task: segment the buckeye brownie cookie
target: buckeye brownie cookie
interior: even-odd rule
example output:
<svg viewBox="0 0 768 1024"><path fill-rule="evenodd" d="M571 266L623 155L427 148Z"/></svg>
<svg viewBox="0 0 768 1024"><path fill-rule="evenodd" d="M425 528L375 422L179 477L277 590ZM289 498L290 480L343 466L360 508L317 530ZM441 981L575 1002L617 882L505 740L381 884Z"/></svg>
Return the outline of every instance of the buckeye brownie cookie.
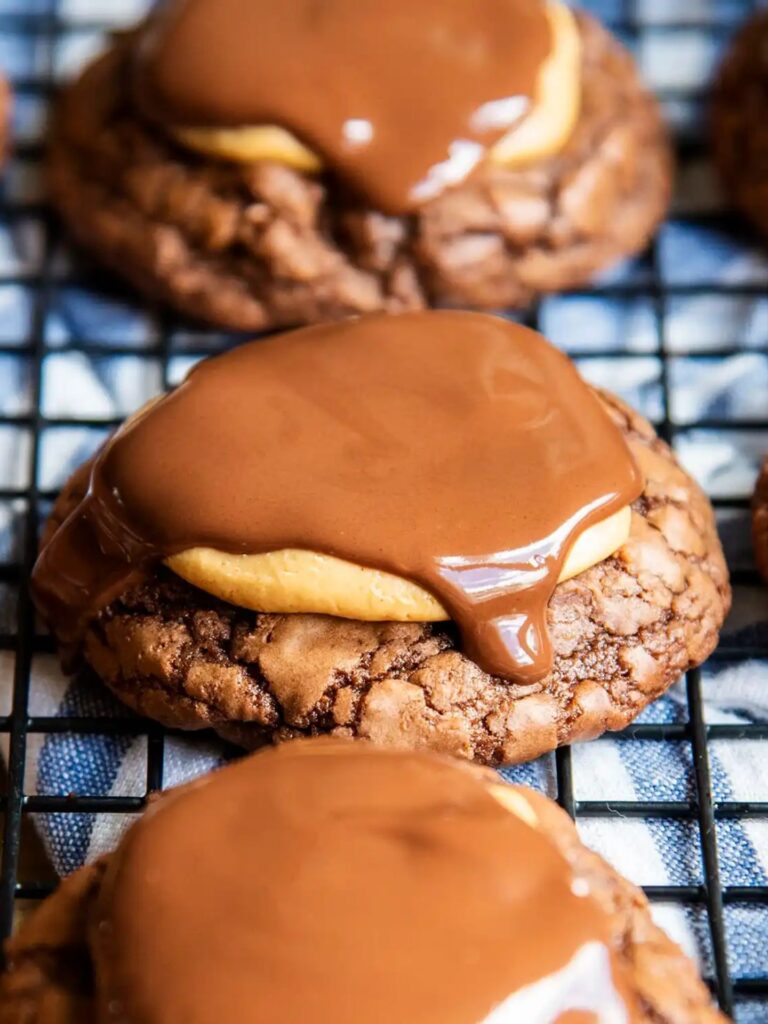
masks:
<svg viewBox="0 0 768 1024"><path fill-rule="evenodd" d="M581 844L574 827L561 810L540 794L503 784L490 772L429 754L375 750L371 745L327 740L302 741L254 756L160 799L106 859L73 875L8 945L9 971L0 981L0 1024L46 1023L216 1024L220 1021L307 1021L433 1024L538 1024L567 1020L622 1024L710 1024L725 1020L711 1005L707 990L682 952L652 923L645 896Z"/></svg>
<svg viewBox="0 0 768 1024"><path fill-rule="evenodd" d="M633 61L616 39L587 15L573 14L562 0L420 0L346 0L262 2L238 0L171 0L133 33L120 38L63 93L52 125L50 176L51 194L74 238L145 293L194 316L245 331L373 311L400 311L438 304L490 308L524 305L536 294L573 286L609 263L644 247L667 207L671 177L670 149L656 103L640 82Z"/></svg>
<svg viewBox="0 0 768 1024"><path fill-rule="evenodd" d="M69 482L55 508L33 576L33 594L69 665L83 658L126 704L171 726L213 728L242 745L323 732L366 737L386 744L433 747L492 764L525 760L564 743L620 728L713 648L730 599L727 574L709 503L647 423L612 396L589 389L565 356L529 329L485 314L439 311L359 318L254 342L200 364L174 393L145 407Z"/></svg>
<svg viewBox="0 0 768 1024"><path fill-rule="evenodd" d="M765 162L766 141L768 137L768 55L764 44L768 30L768 12L762 11L747 22L737 35L727 52L715 82L712 106L712 132L714 156L724 184L731 199L764 235L768 235L768 175Z"/></svg>

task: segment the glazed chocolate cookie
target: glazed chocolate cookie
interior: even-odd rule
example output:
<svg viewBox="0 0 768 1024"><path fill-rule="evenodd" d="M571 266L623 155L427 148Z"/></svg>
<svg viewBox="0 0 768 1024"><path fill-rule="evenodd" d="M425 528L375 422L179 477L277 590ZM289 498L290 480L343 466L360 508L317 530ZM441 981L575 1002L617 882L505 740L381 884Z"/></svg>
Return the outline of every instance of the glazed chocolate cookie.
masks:
<svg viewBox="0 0 768 1024"><path fill-rule="evenodd" d="M752 520L754 553L758 568L764 577L768 581L768 456L763 461L755 487L752 503Z"/></svg>
<svg viewBox="0 0 768 1024"><path fill-rule="evenodd" d="M333 173L310 173L274 159L237 162L183 147L165 124L141 114L135 100L134 35L116 40L109 51L63 92L51 129L49 178L52 197L74 239L145 293L187 314L227 327L246 330L311 322L377 310L398 311L436 305L493 308L522 306L538 293L555 291L585 282L597 270L644 247L667 208L671 184L670 149L656 103L641 84L633 61L620 44L591 17L577 16L579 114L563 145L554 153L513 168L483 162L465 180L406 212L388 213L339 184ZM406 149L424 134L401 132ZM553 109L568 105L561 94Z"/></svg>
<svg viewBox="0 0 768 1024"><path fill-rule="evenodd" d="M376 751L367 745L313 740L255 756L164 798L132 828L113 855L74 874L30 918L7 946L9 970L0 980L0 1024L81 1024L117 1019L146 1024L194 1019L195 1024L252 1019L283 1023L309 1019L332 1022L407 1020L427 1024L492 1024L554 1019L551 1014L646 1024L715 1024L723 1021L691 962L652 921L645 896L582 843L567 815L539 793L499 783L490 773L432 756Z"/></svg>
<svg viewBox="0 0 768 1024"><path fill-rule="evenodd" d="M712 135L714 156L728 194L735 204L763 234L768 235L768 170L765 159L768 116L768 57L765 46L765 38L768 31L768 12L760 12L745 24L728 50L715 82L712 105Z"/></svg>
<svg viewBox="0 0 768 1024"><path fill-rule="evenodd" d="M396 746L429 747L491 764L525 761L563 744L621 728L714 648L730 599L727 572L708 500L646 421L609 394L594 395L566 358L525 328L480 314L431 312L317 327L247 345L199 366L183 386L117 435L96 463L75 475L54 510L33 579L35 596L66 656L81 656L127 705L172 727L211 728L245 747L319 732L361 737ZM566 542L562 530L584 514L589 516Z"/></svg>

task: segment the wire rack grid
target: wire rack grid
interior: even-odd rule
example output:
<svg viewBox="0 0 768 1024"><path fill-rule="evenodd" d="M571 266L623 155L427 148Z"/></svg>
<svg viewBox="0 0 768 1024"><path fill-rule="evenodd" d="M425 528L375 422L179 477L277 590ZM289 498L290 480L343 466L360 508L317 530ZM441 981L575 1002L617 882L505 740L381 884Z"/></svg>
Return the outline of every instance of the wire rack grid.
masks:
<svg viewBox="0 0 768 1024"><path fill-rule="evenodd" d="M125 714L106 717L36 713L32 680L38 660L52 654L52 645L36 623L27 583L41 523L62 479L61 468L52 463L49 440L54 435L91 450L118 421L150 393L175 382L193 360L224 347L232 339L176 322L163 312L140 306L114 282L70 255L38 187L46 107L58 80L96 49L105 31L140 14L141 0L0 0L0 64L8 70L16 90L16 146L0 197L0 386L0 462L11 452L11 475L0 479L0 516L12 526L9 543L0 545L0 673L5 672L10 700L0 715L0 732L7 744L7 782L0 798L3 826L0 872L0 936L10 934L16 901L41 898L52 888L47 877L19 877L27 818L40 814L131 814L141 809L149 793L163 787L166 732L157 725ZM648 252L592 288L544 301L525 318L568 349L589 378L605 374L622 383L688 463L715 469L708 480L725 534L736 588L753 594L759 583L745 547L749 484L759 452L768 448L768 261L709 189L704 118L707 85L718 54L736 26L756 5L738 0L601 0L586 4L634 48L642 67L656 87L679 139L681 200ZM591 821L681 822L701 868L686 884L644 886L653 903L697 910L706 933L708 980L722 1009L744 1021L768 1020L768 968L739 971L730 941L728 910L740 907L758 915L755 934L768 935L768 885L743 882L722 869L721 831L730 821L768 820L768 798L744 800L717 792L711 753L718 741L742 746L768 766L768 724L752 719L711 723L702 695L706 669L688 672L676 715L648 713L619 736L622 745L677 744L688 752L691 785L671 798L607 799L581 793L577 753L565 748L555 755L552 771L559 803L586 829ZM121 795L28 792L29 747L42 735L103 733L146 736L143 792ZM119 363L129 378L113 403L72 409L59 400L85 360L105 371ZM692 379L709 388L746 364L755 390L734 405L726 399L703 416L688 395ZM768 658L768 639L757 631L753 643L722 642L710 663L715 666Z"/></svg>

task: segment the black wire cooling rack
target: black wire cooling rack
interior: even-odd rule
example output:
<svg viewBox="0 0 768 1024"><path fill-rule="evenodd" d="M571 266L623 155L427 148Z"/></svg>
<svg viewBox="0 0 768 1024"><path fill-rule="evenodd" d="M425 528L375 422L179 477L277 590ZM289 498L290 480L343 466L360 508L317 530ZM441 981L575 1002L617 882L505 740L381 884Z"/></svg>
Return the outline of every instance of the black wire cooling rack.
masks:
<svg viewBox="0 0 768 1024"><path fill-rule="evenodd" d="M120 286L92 272L63 267L58 227L43 203L17 183L32 180L41 155L41 143L30 130L17 146L0 201L0 223L19 250L18 267L4 274L0 258L0 288L23 288L28 308L27 326L0 323L0 375L3 356L24 357L29 375L30 403L23 411L0 416L0 427L16 430L27 446L25 474L20 486L0 488L0 502L16 506L20 515L19 553L0 567L0 585L11 597L11 615L0 616L0 650L14 657L12 708L0 721L8 742L7 782L0 804L4 821L0 875L0 936L9 935L17 901L41 898L52 888L43 877L19 880L18 868L26 817L38 813L136 813L147 796L29 795L24 790L29 737L53 733L96 734L104 732L146 736L146 795L162 786L166 734L160 726L132 717L54 717L29 714L30 676L34 657L51 650L50 641L37 629L27 583L36 551L39 523L55 493L41 475L44 432L69 427L92 430L99 436L115 424L114 417L59 417L47 415L41 402L45 361L62 350L53 348L48 327L55 298L65 285L87 289L96 295L120 296ZM705 914L711 942L710 984L723 1010L746 1020L768 1020L768 969L744 977L731 972L725 915L730 905L746 905L763 910L768 935L768 886L722 884L718 854L717 823L734 819L768 818L768 803L713 799L709 752L711 740L762 741L768 770L768 724L708 724L704 714L700 669L686 677L687 721L634 724L623 733L621 743L651 741L689 745L694 783L690 799L645 801L579 800L576 795L574 758L568 748L556 753L558 802L579 821L620 816L625 820L665 819L688 823L698 835L702 872L697 884L648 887L651 901L699 908ZM43 114L62 66L93 45L96 35L111 27L114 11L132 4L101 0L105 19L91 17L98 4L77 0L0 0L0 64L10 55L26 54L13 76L19 111L26 110L32 123ZM670 308L681 296L768 297L768 280L735 285L699 278L674 285L662 276L657 242L641 258L637 277L577 293L607 300L642 300L651 311L652 348L636 353L621 351L622 359L656 357L659 365L659 431L674 444L681 430L764 431L768 449L768 418L678 423L668 334ZM755 5L737 0L603 0L587 4L629 43L638 47L649 27L675 53L676 36L697 34L705 48L716 51ZM93 357L123 357L153 362L163 387L172 379L172 358L218 350L228 342L218 334L188 334L182 326L158 312L154 337L142 346L88 335L69 337L65 350ZM682 176L700 166L706 156L702 118L707 86L672 83L660 90L668 113L680 126L678 137ZM744 230L725 214L698 209L673 215L676 222L720 228L736 236ZM768 645L756 643L749 647L720 645L714 661L768 657ZM722 345L685 353L689 359L726 359L743 351L739 341L727 338ZM715 505L746 520L747 495L720 493ZM732 565L735 584L755 587L758 581L753 567ZM748 350L768 355L768 323L763 337ZM585 356L613 359L617 351L591 348ZM528 318L534 326L540 324L540 309Z"/></svg>

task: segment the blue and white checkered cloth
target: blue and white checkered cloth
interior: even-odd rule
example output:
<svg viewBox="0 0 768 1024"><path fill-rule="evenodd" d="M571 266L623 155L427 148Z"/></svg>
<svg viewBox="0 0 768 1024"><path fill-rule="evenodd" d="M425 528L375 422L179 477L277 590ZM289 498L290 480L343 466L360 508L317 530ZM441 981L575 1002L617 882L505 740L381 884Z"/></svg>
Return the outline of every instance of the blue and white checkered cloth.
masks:
<svg viewBox="0 0 768 1024"><path fill-rule="evenodd" d="M617 391L654 421L664 415L664 376L660 351L667 352L668 414L679 427L674 444L684 464L714 497L744 499L751 493L759 459L768 448L768 431L748 426L768 413L768 252L723 218L709 167L703 157L690 159L681 166L676 210L660 231L653 258L631 261L603 278L601 294L550 297L541 304L541 328L556 343L575 354L586 378ZM112 421L131 412L163 386L159 318L111 284L85 287L75 280L67 251L54 254L43 322L32 319L40 297L35 280L45 256L34 143L41 137L45 116L44 95L29 82L46 74L68 75L101 44L94 21L129 22L145 5L139 0L61 0L57 8L65 28L51 52L14 17L49 10L51 0L0 0L0 64L20 86L15 112L15 136L25 145L10 165L3 194L14 212L0 215L0 415L12 422L0 425L0 492L12 495L0 500L0 566L18 562L23 544L24 489L29 487L33 369L29 343L33 323L43 331L41 408L45 418L36 483L43 492L57 488L109 431L77 424L79 419ZM670 121L685 140L701 138L702 91L728 35L751 5L734 0L598 0L586 5L610 21L633 10L640 30L630 38L647 79L660 91ZM146 791L146 736L30 734L24 790L29 794L143 796ZM620 740L607 737L572 751L576 800L688 801L696 797L691 748L687 741ZM698 826L694 820L641 820L613 815L579 821L584 839L630 878L643 885L697 885L703 881ZM768 661L717 661L702 670L708 723L768 722ZM65 873L114 846L128 819L127 815L40 814L38 826L57 871ZM719 801L768 801L768 741L717 739L709 743L714 798ZM47 716L126 714L103 689L91 683L66 681L52 655L33 658L29 714ZM768 886L768 818L717 821L716 826L722 883L731 886ZM732 974L744 978L766 974L768 905L729 902L724 909ZM222 762L232 751L205 736L166 738L163 785L175 785ZM730 647L752 647L768 640L768 589L740 585L725 634ZM657 919L712 973L705 909L655 905ZM720 527L732 569L752 568L747 509L738 502L719 510ZM181 328L170 335L169 382L180 380L200 351L222 343L221 335ZM642 722L680 723L687 719L686 695L680 686L643 713ZM553 756L504 772L505 777L556 793ZM12 575L0 576L0 635L16 629L16 590ZM10 712L14 654L0 650L0 715ZM768 1001L748 1000L739 1005L736 1018L743 1023L768 1020ZM653 272L668 293L661 298L651 288ZM87 354L87 342L99 342L100 355ZM717 429L696 426L702 418L717 422Z"/></svg>

